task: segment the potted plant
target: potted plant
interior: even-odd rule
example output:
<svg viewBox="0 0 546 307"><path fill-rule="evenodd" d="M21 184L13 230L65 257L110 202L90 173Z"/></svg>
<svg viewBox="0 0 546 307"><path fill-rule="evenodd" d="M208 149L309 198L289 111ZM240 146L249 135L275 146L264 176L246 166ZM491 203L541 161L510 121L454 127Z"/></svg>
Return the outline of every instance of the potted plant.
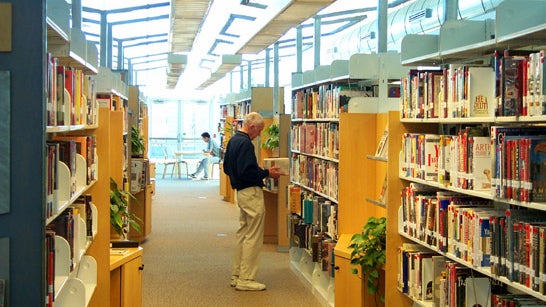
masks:
<svg viewBox="0 0 546 307"><path fill-rule="evenodd" d="M139 129L136 125L132 126L131 127L131 131L130 129L131 137L131 153L132 157L143 157L144 152L145 148L144 140L143 139Z"/></svg>
<svg viewBox="0 0 546 307"><path fill-rule="evenodd" d="M119 189L117 184L114 179L110 178L110 220L113 230L118 234L120 238L126 239L126 237L130 227L139 232L140 234L141 230L139 223L143 221L137 216L129 212L129 199L132 199L138 203L138 200L130 192Z"/></svg>
<svg viewBox="0 0 546 307"><path fill-rule="evenodd" d="M268 135L268 138L262 143L262 147L270 150L274 150L279 147L279 136L280 132L279 129L279 125L275 123L274 123L264 130Z"/></svg>
<svg viewBox="0 0 546 307"><path fill-rule="evenodd" d="M362 278L367 277L367 289L370 294L374 295L375 300L377 298L380 281L380 270L385 265L386 259L386 217L370 217L363 227L362 232L352 236L351 243L348 248L352 249L351 256L351 264L361 268ZM358 274L358 268L351 268L352 274ZM385 299L383 295L380 295L381 300L384 304Z"/></svg>

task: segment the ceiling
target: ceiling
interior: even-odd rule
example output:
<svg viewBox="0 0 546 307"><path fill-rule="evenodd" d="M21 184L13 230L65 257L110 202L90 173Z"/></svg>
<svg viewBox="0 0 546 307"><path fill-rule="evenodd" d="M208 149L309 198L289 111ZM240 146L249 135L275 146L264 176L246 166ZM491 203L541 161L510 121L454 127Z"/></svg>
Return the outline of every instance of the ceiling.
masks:
<svg viewBox="0 0 546 307"><path fill-rule="evenodd" d="M365 18L364 14L356 12L361 18L346 20L344 14L350 14L355 5L353 0L193 0L135 0L131 1L95 0L82 0L82 29L89 40L98 42L100 35L100 17L105 15L112 30L113 44L113 69L126 69L130 66L136 73L136 84L160 89L188 87L195 88L209 77L221 60L222 55L237 54L242 55L244 59L265 58L263 50L280 39L285 39L290 29L304 22L317 13L342 12L336 17L340 21L327 31L336 31ZM371 0L370 6L377 5L377 0ZM118 64L117 58L122 58L126 60ZM173 53L184 57L172 57ZM307 30L312 33L312 26Z"/></svg>

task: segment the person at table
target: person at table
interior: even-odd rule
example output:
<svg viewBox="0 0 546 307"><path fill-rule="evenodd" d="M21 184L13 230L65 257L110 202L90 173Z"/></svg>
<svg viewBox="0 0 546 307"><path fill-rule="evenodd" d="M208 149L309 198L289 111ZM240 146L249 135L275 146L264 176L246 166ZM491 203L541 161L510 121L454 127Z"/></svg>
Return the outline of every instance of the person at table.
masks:
<svg viewBox="0 0 546 307"><path fill-rule="evenodd" d="M204 174L203 179L209 179L210 164L219 162L220 158L220 148L216 142L211 138L209 132L205 132L201 134L203 140L207 145L206 149L203 149L205 156L198 164L197 170L192 174L190 174L190 177L195 178L204 170Z"/></svg>

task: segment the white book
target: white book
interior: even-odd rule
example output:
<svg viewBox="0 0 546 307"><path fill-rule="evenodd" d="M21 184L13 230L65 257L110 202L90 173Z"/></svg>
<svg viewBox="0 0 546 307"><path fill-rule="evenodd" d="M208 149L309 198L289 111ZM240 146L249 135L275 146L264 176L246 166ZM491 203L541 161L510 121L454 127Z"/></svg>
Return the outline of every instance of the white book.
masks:
<svg viewBox="0 0 546 307"><path fill-rule="evenodd" d="M426 134L425 137L425 162L424 160L425 166L425 175L424 179L427 181L432 181L436 182L438 179L438 163L440 140L440 135Z"/></svg>
<svg viewBox="0 0 546 307"><path fill-rule="evenodd" d="M421 295L420 299L424 301L432 301L433 299L434 280L433 269L433 262L432 257L423 257L421 261Z"/></svg>
<svg viewBox="0 0 546 307"><path fill-rule="evenodd" d="M466 302L465 306L489 306L491 302L491 286L489 278L483 277L468 277L465 281L466 286L465 289L465 294Z"/></svg>
<svg viewBox="0 0 546 307"><path fill-rule="evenodd" d="M468 94L470 110L470 117L491 117L494 115L495 95L495 73L492 67L468 67Z"/></svg>
<svg viewBox="0 0 546 307"><path fill-rule="evenodd" d="M470 176L472 183L473 190L490 190L492 185L491 155L491 141L489 136L473 136L471 141L472 143L472 157L471 172Z"/></svg>

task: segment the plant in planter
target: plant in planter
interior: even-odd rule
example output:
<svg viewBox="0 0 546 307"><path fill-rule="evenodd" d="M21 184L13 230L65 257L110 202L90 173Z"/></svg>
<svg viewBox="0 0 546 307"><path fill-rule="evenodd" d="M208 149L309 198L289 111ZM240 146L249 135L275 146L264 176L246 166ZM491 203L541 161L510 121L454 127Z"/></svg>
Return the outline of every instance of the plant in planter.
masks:
<svg viewBox="0 0 546 307"><path fill-rule="evenodd" d="M117 234L125 239L130 227L139 232L141 232L141 228L139 224L143 221L135 215L129 212L129 199L132 199L138 203L138 200L130 192L119 189L117 184L114 179L110 178L110 220L112 227Z"/></svg>
<svg viewBox="0 0 546 307"><path fill-rule="evenodd" d="M262 143L262 147L271 150L273 150L279 147L279 135L280 133L278 124L272 123L269 127L265 129L265 132L270 136Z"/></svg>
<svg viewBox="0 0 546 307"><path fill-rule="evenodd" d="M144 153L145 147L144 141L141 134L139 128L135 125L131 127L130 133L131 137L131 153L132 157L142 157Z"/></svg>
<svg viewBox="0 0 546 307"><path fill-rule="evenodd" d="M351 256L351 263L360 267L362 274L362 278L367 277L367 289L369 293L377 297L380 282L379 271L386 261L386 218L382 217L378 218L374 217L370 217L364 226L361 233L353 235L351 239L351 243L348 248L352 249ZM358 274L358 268L351 269L353 274ZM384 304L385 299L383 295L380 295L381 300Z"/></svg>

